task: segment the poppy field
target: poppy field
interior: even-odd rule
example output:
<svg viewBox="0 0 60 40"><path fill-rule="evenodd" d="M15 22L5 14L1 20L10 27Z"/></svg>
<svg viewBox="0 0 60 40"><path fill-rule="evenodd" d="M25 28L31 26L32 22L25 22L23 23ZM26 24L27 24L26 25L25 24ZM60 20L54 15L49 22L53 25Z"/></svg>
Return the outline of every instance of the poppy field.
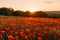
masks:
<svg viewBox="0 0 60 40"><path fill-rule="evenodd" d="M0 40L60 40L60 18L34 18L30 17L32 18L26 17L28 18L16 17L0 17Z"/></svg>

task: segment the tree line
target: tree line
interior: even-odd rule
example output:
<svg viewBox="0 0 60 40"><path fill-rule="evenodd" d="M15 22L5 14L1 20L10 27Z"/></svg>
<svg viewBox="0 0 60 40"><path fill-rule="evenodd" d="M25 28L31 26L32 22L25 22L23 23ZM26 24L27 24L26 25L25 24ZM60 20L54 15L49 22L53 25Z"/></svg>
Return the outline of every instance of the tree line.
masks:
<svg viewBox="0 0 60 40"><path fill-rule="evenodd" d="M41 11L37 11L33 13L32 13L28 11L24 12L19 10L14 11L14 9L13 8L9 8L3 7L1 8L0 9L0 15L9 16L14 16L27 17L48 17L46 18L50 17L54 17L56 16L52 16L46 13L46 12Z"/></svg>

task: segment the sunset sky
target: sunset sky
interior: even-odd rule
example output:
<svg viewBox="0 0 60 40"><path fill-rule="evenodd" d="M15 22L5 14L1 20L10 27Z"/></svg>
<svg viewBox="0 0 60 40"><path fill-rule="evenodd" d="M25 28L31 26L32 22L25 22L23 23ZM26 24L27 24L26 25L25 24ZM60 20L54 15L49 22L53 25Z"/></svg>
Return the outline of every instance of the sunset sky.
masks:
<svg viewBox="0 0 60 40"><path fill-rule="evenodd" d="M60 0L0 0L0 8L3 7L8 7L9 8L10 7L16 10L28 11L31 10L37 11L41 10L42 11L60 11Z"/></svg>

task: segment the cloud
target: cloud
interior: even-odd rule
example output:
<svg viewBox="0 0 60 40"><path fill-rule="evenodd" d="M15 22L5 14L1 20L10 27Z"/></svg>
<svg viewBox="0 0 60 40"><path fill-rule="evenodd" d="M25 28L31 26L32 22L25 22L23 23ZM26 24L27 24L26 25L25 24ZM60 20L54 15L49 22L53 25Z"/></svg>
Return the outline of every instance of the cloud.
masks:
<svg viewBox="0 0 60 40"><path fill-rule="evenodd" d="M50 4L54 2L45 1L46 4Z"/></svg>

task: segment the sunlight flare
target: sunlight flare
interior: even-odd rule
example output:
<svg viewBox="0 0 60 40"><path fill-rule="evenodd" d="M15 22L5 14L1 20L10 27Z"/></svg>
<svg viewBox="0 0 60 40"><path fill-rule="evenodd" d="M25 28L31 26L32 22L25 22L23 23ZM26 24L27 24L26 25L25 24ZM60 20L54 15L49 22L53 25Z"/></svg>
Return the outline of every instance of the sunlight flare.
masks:
<svg viewBox="0 0 60 40"><path fill-rule="evenodd" d="M29 8L28 11L33 12L37 11L36 10L35 8Z"/></svg>

